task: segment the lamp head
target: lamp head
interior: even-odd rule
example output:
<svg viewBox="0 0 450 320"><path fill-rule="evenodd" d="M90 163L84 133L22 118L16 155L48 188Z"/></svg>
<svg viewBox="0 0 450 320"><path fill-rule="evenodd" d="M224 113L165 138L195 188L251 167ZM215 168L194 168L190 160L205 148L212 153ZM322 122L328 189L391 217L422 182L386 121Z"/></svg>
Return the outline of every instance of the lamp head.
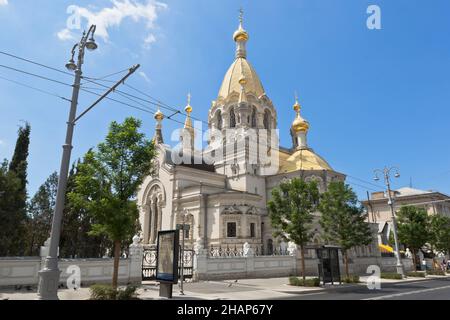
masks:
<svg viewBox="0 0 450 320"><path fill-rule="evenodd" d="M93 51L97 49L98 47L98 45L96 43L94 38L92 36L86 43L86 47L89 51Z"/></svg>
<svg viewBox="0 0 450 320"><path fill-rule="evenodd" d="M394 176L396 177L394 178L399 178L400 177L400 173L398 172L396 172Z"/></svg>
<svg viewBox="0 0 450 320"><path fill-rule="evenodd" d="M377 174L374 178L374 181L379 181L380 179Z"/></svg>
<svg viewBox="0 0 450 320"><path fill-rule="evenodd" d="M74 61L73 58L64 66L70 71L75 71L77 68L77 66Z"/></svg>

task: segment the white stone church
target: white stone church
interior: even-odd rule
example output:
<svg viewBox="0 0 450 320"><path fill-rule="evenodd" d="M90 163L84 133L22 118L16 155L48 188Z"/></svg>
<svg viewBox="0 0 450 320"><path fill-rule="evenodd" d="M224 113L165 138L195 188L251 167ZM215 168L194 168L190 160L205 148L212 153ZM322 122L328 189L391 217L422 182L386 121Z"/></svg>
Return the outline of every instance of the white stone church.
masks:
<svg viewBox="0 0 450 320"><path fill-rule="evenodd" d="M307 136L310 125L300 114L301 107L297 100L294 105L293 122L290 130L293 143L288 147L278 147L279 136L274 134L277 128L277 110L268 96L255 70L247 59L246 43L249 39L248 33L243 29L242 18L239 27L233 36L236 46L235 59L228 70L220 87L217 99L213 101L208 116L208 128L224 134L220 150L211 148L213 154L224 150L228 151L224 157L211 163L201 158L202 151L194 148L194 140L202 135L195 132L191 116L193 109L189 102L185 110L187 115L183 133L183 148L175 152L171 147L165 144L161 130L165 116L159 111L154 115L157 122L154 140L158 153L155 174L146 178L139 192L137 201L140 207L141 239L144 244L150 246L156 243L158 230L172 230L185 219L185 223L190 225L190 232L185 232L187 245L199 244L205 248L216 246L242 247L245 242L261 250L263 254L270 254L279 243L273 236L267 205L273 188L277 187L282 180L298 177L308 180L315 179L323 192L328 183L336 180L345 181L345 175L336 171L307 144ZM196 160L179 163L173 160L173 154L191 154L192 150L194 155L186 158ZM249 132L256 133L256 142L243 138ZM264 162L261 157L265 152L272 160ZM244 141L244 148L235 148L240 141ZM270 140L270 144L262 144L263 140ZM321 241L317 233L316 243ZM235 135L226 134L231 130ZM266 170L269 165L273 170ZM275 142L269 137L275 137Z"/></svg>

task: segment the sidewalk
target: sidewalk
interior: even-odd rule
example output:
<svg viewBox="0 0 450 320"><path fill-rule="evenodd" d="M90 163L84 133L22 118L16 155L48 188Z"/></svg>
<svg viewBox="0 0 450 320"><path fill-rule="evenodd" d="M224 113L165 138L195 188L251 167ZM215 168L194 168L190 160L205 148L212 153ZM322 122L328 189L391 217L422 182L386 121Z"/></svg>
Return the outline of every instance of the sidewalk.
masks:
<svg viewBox="0 0 450 320"><path fill-rule="evenodd" d="M245 279L234 281L204 281L193 283L188 282L184 284L184 291L185 295L180 295L180 289L178 285L174 285L173 290L173 300L259 300L282 299L286 297L292 297L292 294L308 294L330 290L336 290L360 286L365 286L368 276L362 276L360 284L337 284L333 286L327 284L325 287L300 287L288 285L288 278ZM36 289L31 291L23 290L19 291L0 289L0 300L4 299L13 300L33 300L37 299ZM144 282L142 286L137 290L140 299L145 300L159 300L159 285L155 282ZM72 290L66 289L60 290L58 295L61 300L88 300L90 296L89 288L82 288L77 290ZM407 283L430 280L436 278L445 278L442 276L428 276L425 278L414 278L410 277L402 280L381 279L381 284L386 283Z"/></svg>

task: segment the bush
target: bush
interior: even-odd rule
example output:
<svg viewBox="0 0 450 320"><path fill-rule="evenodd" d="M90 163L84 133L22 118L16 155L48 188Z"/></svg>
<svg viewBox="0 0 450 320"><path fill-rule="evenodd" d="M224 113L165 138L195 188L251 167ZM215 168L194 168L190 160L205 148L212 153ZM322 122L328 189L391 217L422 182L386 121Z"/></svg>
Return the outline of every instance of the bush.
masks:
<svg viewBox="0 0 450 320"><path fill-rule="evenodd" d="M424 277L426 276L425 272L415 271L411 272L408 272L406 275L409 277Z"/></svg>
<svg viewBox="0 0 450 320"><path fill-rule="evenodd" d="M434 275L445 276L446 274L443 270L437 269L433 270L430 270L426 271L426 274L429 275Z"/></svg>
<svg viewBox="0 0 450 320"><path fill-rule="evenodd" d="M360 281L360 277L357 275L351 275L348 277L344 277L343 280L344 283L359 283Z"/></svg>
<svg viewBox="0 0 450 320"><path fill-rule="evenodd" d="M320 279L318 278L306 279L304 282L303 279L291 276L289 279L289 284L293 286L315 287L319 287L320 285Z"/></svg>
<svg viewBox="0 0 450 320"><path fill-rule="evenodd" d="M90 299L93 300L133 300L138 298L136 292L137 288L133 286L128 286L124 289L115 289L110 285L94 285L90 287L90 294L91 292Z"/></svg>
<svg viewBox="0 0 450 320"><path fill-rule="evenodd" d="M396 273L381 273L380 278L385 279L392 279L401 280L402 278L402 276L400 274Z"/></svg>

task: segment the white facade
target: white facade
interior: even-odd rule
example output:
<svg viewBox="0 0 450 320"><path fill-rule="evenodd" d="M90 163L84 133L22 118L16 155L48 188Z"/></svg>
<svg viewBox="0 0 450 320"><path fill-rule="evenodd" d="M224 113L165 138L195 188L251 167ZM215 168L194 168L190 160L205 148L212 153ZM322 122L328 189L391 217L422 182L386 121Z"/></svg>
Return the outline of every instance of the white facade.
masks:
<svg viewBox="0 0 450 320"><path fill-rule="evenodd" d="M308 181L314 179L319 183L320 191L325 191L329 182L336 180L341 181L345 180L345 175L334 171L327 162L308 147L306 140L310 124L300 116L301 106L297 101L293 108L297 113L291 128L293 144L290 148L278 147L278 136L274 135L277 124L277 111L264 89L255 70L247 60L246 43L249 37L241 24L233 36L237 46L235 59L225 76L217 98L212 104L208 116L209 129L220 132L224 138L220 142L212 155L225 150L225 156L209 165L203 159L196 164L185 163L175 164L172 158L172 149L163 143L161 125L164 115L160 112L154 117L158 122L154 139L158 152L155 174L146 178L138 194L138 204L140 208L141 238L145 245L155 245L158 230L172 230L183 221L183 213L189 212L185 222L191 226L187 239L188 246L200 242L204 248L220 245L242 247L245 242L262 249L269 254L278 241L272 237L272 229L268 215L267 203L270 199L272 189L278 186L282 180L300 176ZM187 116L183 141L193 140L195 134L190 116L192 109L189 102L186 108ZM184 143L182 151L183 156L193 149L192 144ZM270 149L265 143L266 135L270 136ZM201 152L194 150L196 160Z"/></svg>

